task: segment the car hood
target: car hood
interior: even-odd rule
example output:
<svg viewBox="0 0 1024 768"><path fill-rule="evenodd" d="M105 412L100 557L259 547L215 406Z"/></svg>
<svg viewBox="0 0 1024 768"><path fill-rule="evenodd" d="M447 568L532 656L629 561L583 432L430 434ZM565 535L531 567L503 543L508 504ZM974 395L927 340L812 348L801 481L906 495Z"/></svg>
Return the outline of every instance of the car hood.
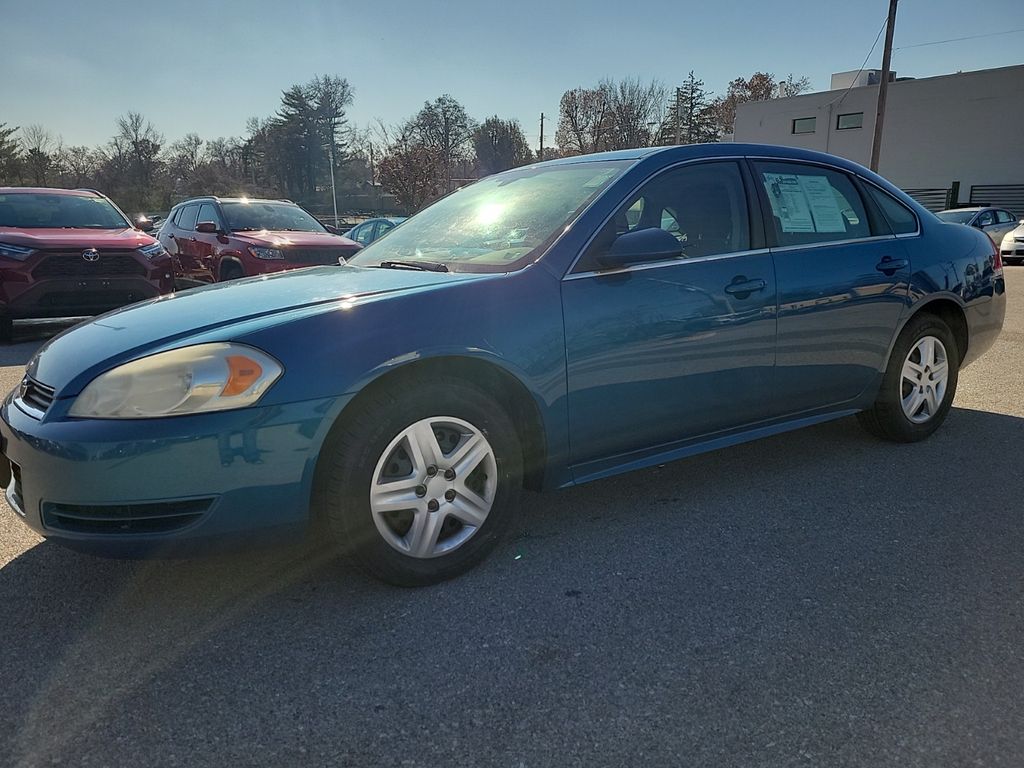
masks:
<svg viewBox="0 0 1024 768"><path fill-rule="evenodd" d="M358 243L346 237L329 233L260 230L239 232L232 233L235 238L260 246L278 247L359 247Z"/></svg>
<svg viewBox="0 0 1024 768"><path fill-rule="evenodd" d="M157 241L151 236L138 230L130 228L119 229L29 228L0 227L0 242L38 249L84 249L89 248L132 249L153 244Z"/></svg>
<svg viewBox="0 0 1024 768"><path fill-rule="evenodd" d="M432 290L455 282L486 278L492 275L457 273L441 273L342 266L303 269L223 283L165 296L109 313L72 328L48 342L28 364L28 373L39 381L57 390L58 397L77 394L95 375L122 362L165 349L212 340L227 340L267 325L280 323L320 311L333 311L341 303L356 304L420 290Z"/></svg>

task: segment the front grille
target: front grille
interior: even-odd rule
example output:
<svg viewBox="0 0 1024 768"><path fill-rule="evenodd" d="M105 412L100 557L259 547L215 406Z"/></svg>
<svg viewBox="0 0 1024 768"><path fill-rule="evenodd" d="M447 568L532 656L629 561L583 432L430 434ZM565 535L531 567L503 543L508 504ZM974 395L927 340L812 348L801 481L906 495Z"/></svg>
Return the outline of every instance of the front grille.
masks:
<svg viewBox="0 0 1024 768"><path fill-rule="evenodd" d="M70 291L46 291L38 295L35 302L36 307L55 310L60 309L70 316L77 312L88 314L108 311L156 296L158 292L154 287L140 282L133 289L100 289L94 290L82 289Z"/></svg>
<svg viewBox="0 0 1024 768"><path fill-rule="evenodd" d="M23 379L20 388L18 397L24 404L41 413L45 413L52 404L55 392L54 389L44 385L31 377L26 375Z"/></svg>
<svg viewBox="0 0 1024 768"><path fill-rule="evenodd" d="M352 253L346 250L335 248L290 248L285 250L286 262L314 265L338 265L340 257L348 258Z"/></svg>
<svg viewBox="0 0 1024 768"><path fill-rule="evenodd" d="M200 519L211 507L214 500L210 498L200 499L115 505L92 505L62 504L47 502L43 503L43 523L46 528L81 533L120 534L147 534L171 532L188 526Z"/></svg>
<svg viewBox="0 0 1024 768"><path fill-rule="evenodd" d="M74 277L145 276L148 272L147 267L136 259L131 252L122 252L100 251L97 261L86 261L82 256L82 252L73 252L51 253L44 257L32 270L33 278L39 279Z"/></svg>

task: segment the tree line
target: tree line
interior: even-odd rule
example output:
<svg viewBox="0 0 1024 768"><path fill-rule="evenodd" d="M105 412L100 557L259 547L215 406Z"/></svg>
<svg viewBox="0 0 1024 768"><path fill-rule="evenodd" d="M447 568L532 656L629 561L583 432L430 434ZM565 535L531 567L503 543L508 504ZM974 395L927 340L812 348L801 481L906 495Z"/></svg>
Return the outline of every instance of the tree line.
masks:
<svg viewBox="0 0 1024 768"><path fill-rule="evenodd" d="M494 115L477 122L451 94L440 95L403 122L393 125L379 123L361 129L351 125L346 114L355 94L347 79L327 74L287 88L274 115L248 119L245 135L205 139L192 132L171 143L144 115L131 111L117 119L112 139L97 147L69 145L42 125L12 126L0 122L0 184L96 188L106 193L128 212L165 211L185 197L207 194L288 197L320 212L330 208L332 171L341 210L362 211L391 209L411 213L469 180L543 159L625 148L718 141L731 135L737 106L744 102L798 94L809 89L809 80L790 75L780 83L772 73L760 72L731 81L722 95L713 95L692 71L678 86L670 88L657 80L605 79L593 86L567 89L560 100L553 145L531 149L519 121Z"/></svg>

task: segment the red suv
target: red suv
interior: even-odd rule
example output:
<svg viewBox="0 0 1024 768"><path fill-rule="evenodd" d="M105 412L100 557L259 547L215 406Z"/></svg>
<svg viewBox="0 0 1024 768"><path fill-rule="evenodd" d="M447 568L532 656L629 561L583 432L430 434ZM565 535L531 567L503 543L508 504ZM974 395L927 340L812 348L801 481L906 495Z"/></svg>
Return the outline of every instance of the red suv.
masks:
<svg viewBox="0 0 1024 768"><path fill-rule="evenodd" d="M172 255L179 278L206 283L317 265L337 265L340 258L347 259L362 247L358 243L329 231L304 209L290 201L240 198L203 197L185 201L175 206L160 229L158 236L161 243Z"/></svg>
<svg viewBox="0 0 1024 768"><path fill-rule="evenodd" d="M137 229L112 201L97 191L0 187L0 338L10 340L14 319L62 317L99 314L136 301L171 292L175 283L170 256L155 238Z"/></svg>

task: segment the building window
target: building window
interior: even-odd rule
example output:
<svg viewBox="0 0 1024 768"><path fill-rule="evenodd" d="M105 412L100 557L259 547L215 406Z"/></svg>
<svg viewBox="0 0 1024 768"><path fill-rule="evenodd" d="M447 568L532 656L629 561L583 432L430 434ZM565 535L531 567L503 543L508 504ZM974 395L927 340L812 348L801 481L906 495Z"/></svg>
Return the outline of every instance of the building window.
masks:
<svg viewBox="0 0 1024 768"><path fill-rule="evenodd" d="M863 112L837 115L837 130L858 129L863 127Z"/></svg>
<svg viewBox="0 0 1024 768"><path fill-rule="evenodd" d="M794 119L792 123L792 134L805 134L814 133L815 131L816 117L810 117L808 118L802 118Z"/></svg>

